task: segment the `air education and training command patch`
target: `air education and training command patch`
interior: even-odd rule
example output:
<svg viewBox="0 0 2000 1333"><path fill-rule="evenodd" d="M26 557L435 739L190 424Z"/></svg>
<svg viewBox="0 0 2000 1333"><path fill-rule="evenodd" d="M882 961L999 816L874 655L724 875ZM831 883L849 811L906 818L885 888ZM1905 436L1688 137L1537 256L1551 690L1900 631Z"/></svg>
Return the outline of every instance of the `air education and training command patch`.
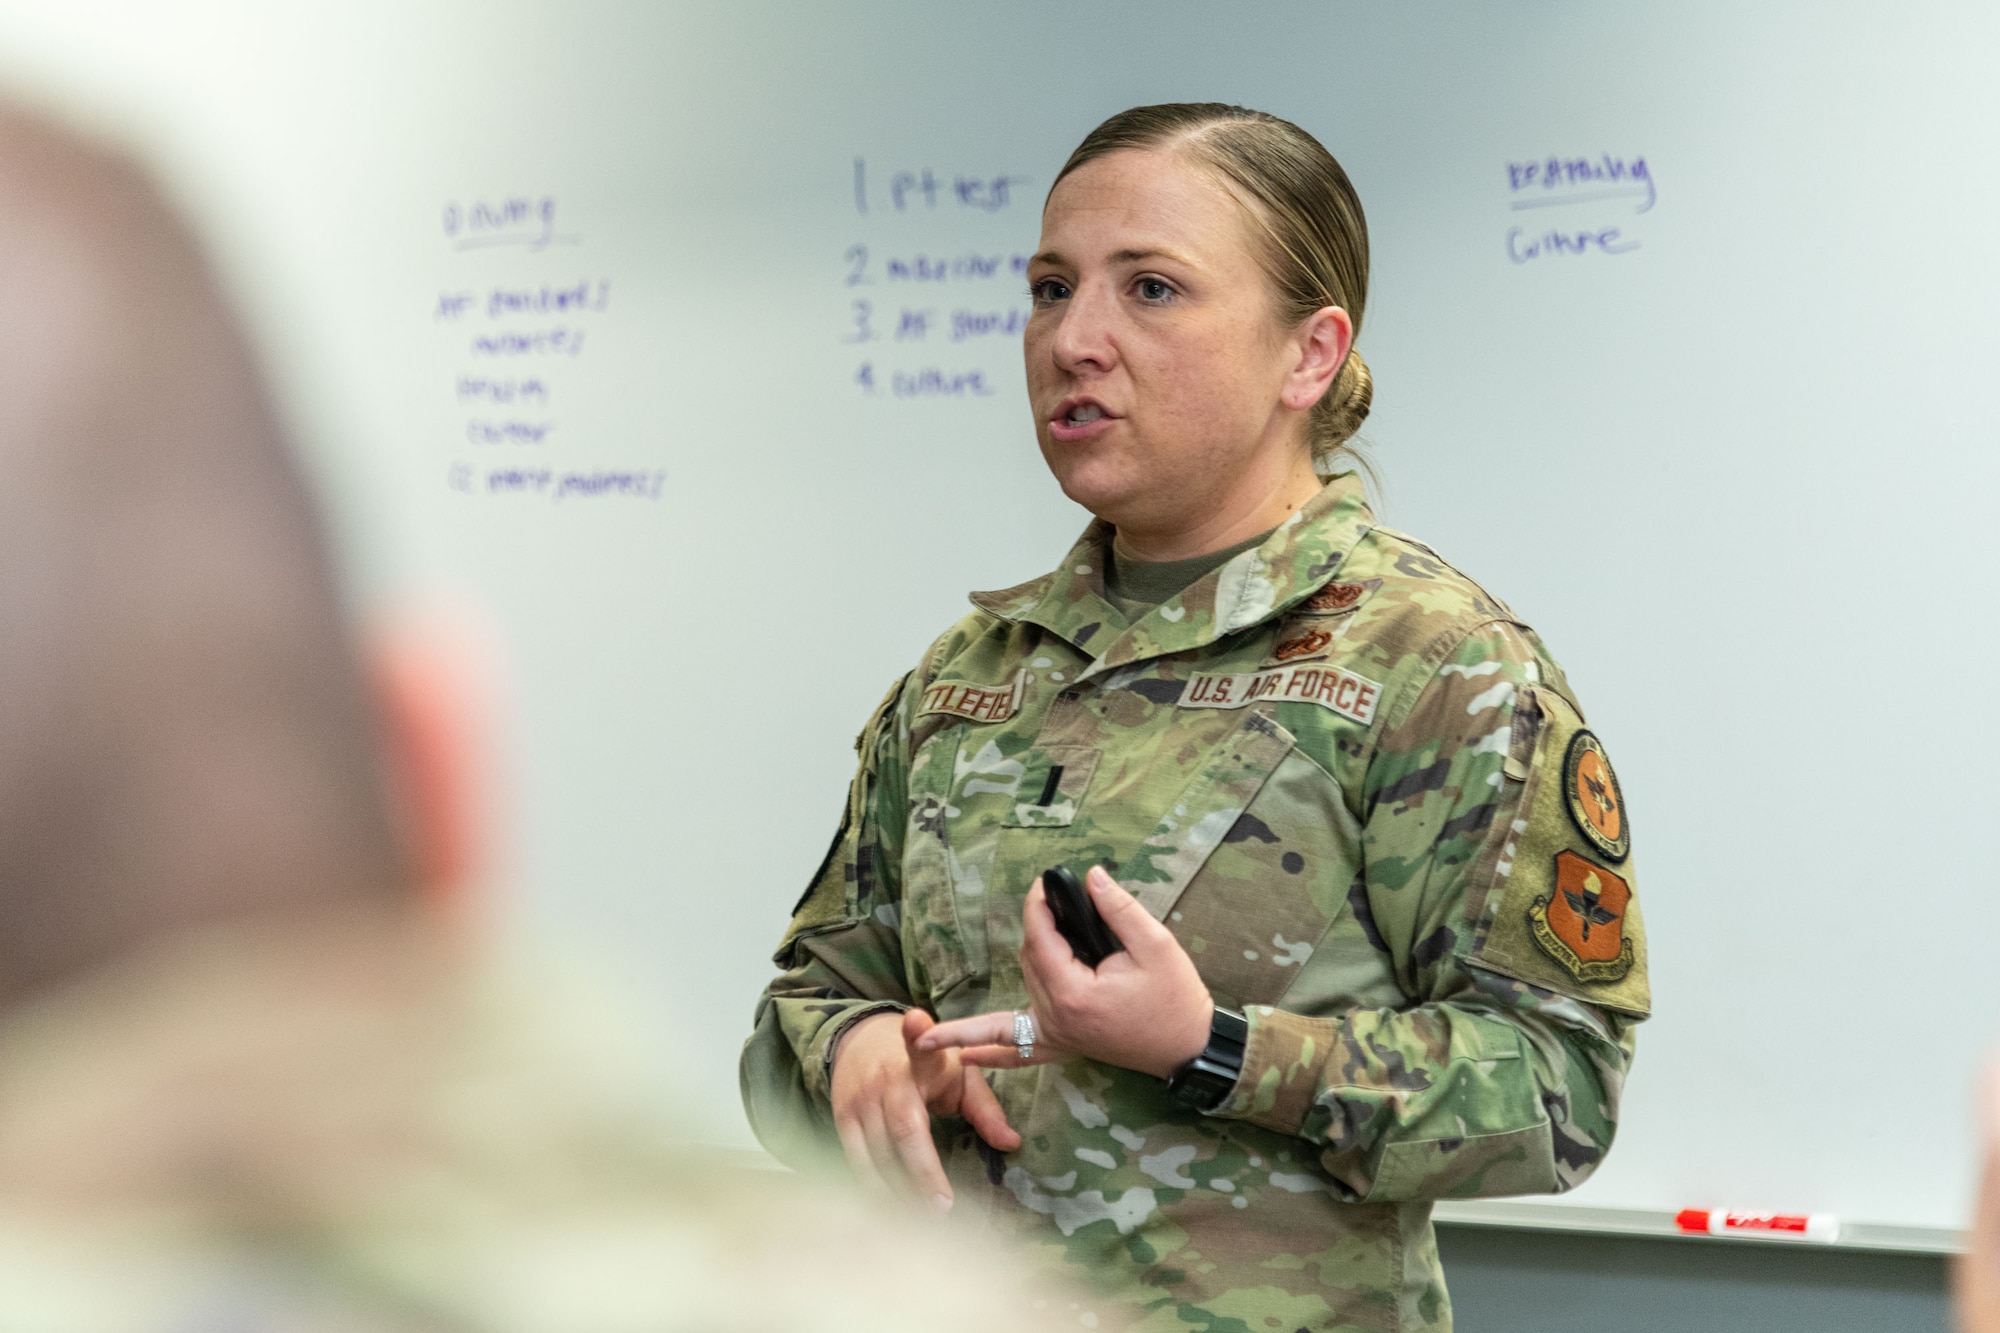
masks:
<svg viewBox="0 0 2000 1333"><path fill-rule="evenodd" d="M1600 742L1589 730L1579 729L1570 740L1563 766L1565 804L1571 821L1589 844L1614 864L1623 863L1630 851L1630 834L1618 781Z"/></svg>
<svg viewBox="0 0 2000 1333"><path fill-rule="evenodd" d="M1536 900L1528 910L1533 936L1540 947L1579 982L1594 983L1617 981L1631 971L1636 957L1633 943L1623 935L1624 916L1632 895L1628 882L1620 876L1574 852L1564 850L1555 855L1555 881L1552 893Z"/></svg>

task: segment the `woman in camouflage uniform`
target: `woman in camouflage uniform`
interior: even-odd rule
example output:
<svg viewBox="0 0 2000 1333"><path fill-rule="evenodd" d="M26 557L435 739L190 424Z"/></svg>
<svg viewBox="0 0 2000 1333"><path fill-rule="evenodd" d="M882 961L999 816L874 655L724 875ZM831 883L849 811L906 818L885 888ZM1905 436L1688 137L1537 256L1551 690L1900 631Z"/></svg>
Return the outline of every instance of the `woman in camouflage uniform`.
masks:
<svg viewBox="0 0 2000 1333"><path fill-rule="evenodd" d="M1374 524L1357 478L1327 467L1367 412L1371 380L1351 344L1364 304L1368 245L1359 203L1338 163L1298 127L1259 113L1209 104L1140 108L1109 120L1079 146L1048 197L1024 351L1041 450L1066 493L1098 517L1053 574L988 594L891 691L857 742L861 761L836 843L797 910L743 1059L745 1102L764 1142L785 1157L837 1138L855 1169L1025 1237L1104 1292L1088 1323L1166 1329L1438 1329L1451 1323L1429 1219L1431 1199L1567 1190L1589 1176L1610 1144L1636 1022L1650 1006L1623 798L1559 668L1526 624L1424 545ZM1055 863L1089 871L1089 893L1126 948L1090 969L1056 933L1037 875Z"/></svg>

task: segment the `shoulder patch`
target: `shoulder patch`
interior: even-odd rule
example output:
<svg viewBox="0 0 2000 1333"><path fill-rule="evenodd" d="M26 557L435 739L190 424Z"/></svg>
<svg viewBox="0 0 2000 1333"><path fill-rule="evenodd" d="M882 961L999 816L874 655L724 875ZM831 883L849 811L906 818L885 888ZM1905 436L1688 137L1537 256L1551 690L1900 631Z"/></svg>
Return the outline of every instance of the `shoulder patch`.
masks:
<svg viewBox="0 0 2000 1333"><path fill-rule="evenodd" d="M1563 765L1563 782L1568 814L1586 841L1614 864L1624 861L1629 852L1630 842L1621 791L1615 774L1598 738L1587 729L1578 729L1569 742Z"/></svg>
<svg viewBox="0 0 2000 1333"><path fill-rule="evenodd" d="M1556 853L1552 892L1528 908L1535 941L1579 982L1616 981L1629 974L1634 963L1634 945L1623 937L1623 920L1631 895L1628 883L1609 869L1568 850Z"/></svg>
<svg viewBox="0 0 2000 1333"><path fill-rule="evenodd" d="M1516 717L1539 716L1538 735L1518 737L1502 779L1514 795L1501 806L1509 814L1487 892L1479 939L1467 961L1479 967L1641 1018L1651 1012L1645 935L1634 880L1627 813L1601 746L1560 692L1531 686L1534 708L1518 710Z"/></svg>

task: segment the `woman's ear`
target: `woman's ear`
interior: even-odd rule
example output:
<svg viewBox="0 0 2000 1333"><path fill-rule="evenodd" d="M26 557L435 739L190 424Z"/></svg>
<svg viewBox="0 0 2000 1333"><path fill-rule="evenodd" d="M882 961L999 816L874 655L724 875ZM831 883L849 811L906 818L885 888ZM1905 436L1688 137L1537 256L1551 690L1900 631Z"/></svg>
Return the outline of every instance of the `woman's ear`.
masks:
<svg viewBox="0 0 2000 1333"><path fill-rule="evenodd" d="M470 909L470 895L486 871L489 851L485 804L484 726L487 710L470 634L455 634L412 620L383 621L367 636L365 658L381 722L391 807L421 899L455 917Z"/></svg>
<svg viewBox="0 0 2000 1333"><path fill-rule="evenodd" d="M1296 411L1306 411L1319 402L1333 383L1352 345L1354 328L1347 312L1337 305L1318 309L1298 325L1289 341L1297 350L1297 358L1281 390L1281 400L1286 407Z"/></svg>

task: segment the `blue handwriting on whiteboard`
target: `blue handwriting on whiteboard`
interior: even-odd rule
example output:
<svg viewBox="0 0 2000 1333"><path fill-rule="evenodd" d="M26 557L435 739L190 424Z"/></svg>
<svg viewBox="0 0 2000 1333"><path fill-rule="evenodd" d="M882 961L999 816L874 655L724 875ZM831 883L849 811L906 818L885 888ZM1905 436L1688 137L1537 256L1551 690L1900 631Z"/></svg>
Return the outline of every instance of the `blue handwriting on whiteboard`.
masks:
<svg viewBox="0 0 2000 1333"><path fill-rule="evenodd" d="M887 373L893 395L898 398L959 398L992 396L994 391L987 381L985 371L979 369L949 372L933 366L913 371L893 370ZM881 391L878 373L873 362L862 362L852 379L866 395L878 395Z"/></svg>
<svg viewBox="0 0 2000 1333"><path fill-rule="evenodd" d="M535 286L509 287L495 286L486 293L484 305L488 319L500 319L511 315L528 314L600 312L608 306L609 280L601 278L594 281L583 280L567 285L542 284ZM433 320L458 320L476 307L478 293L470 291L440 292Z"/></svg>
<svg viewBox="0 0 2000 1333"><path fill-rule="evenodd" d="M462 402L469 400L484 401L502 405L533 400L543 405L547 404L549 397L548 387L540 378L532 377L517 380L511 377L499 379L462 374L457 379L457 398Z"/></svg>
<svg viewBox="0 0 2000 1333"><path fill-rule="evenodd" d="M1620 228L1610 227L1570 231L1553 229L1533 238L1517 225L1508 230L1506 240L1509 257L1515 264L1525 264L1541 258L1598 253L1609 255L1625 254L1640 248L1639 241L1621 238Z"/></svg>
<svg viewBox="0 0 2000 1333"><path fill-rule="evenodd" d="M949 340L955 343L982 337L1018 337L1024 331L1030 312L1018 308L1003 310L961 308L949 310ZM947 327L935 307L900 307L892 337L899 342L927 340L933 331L942 331ZM850 344L876 340L877 336L870 323L873 317L872 303L855 300L855 324L841 340Z"/></svg>
<svg viewBox="0 0 2000 1333"><path fill-rule="evenodd" d="M954 174L948 179L928 167L871 174L866 159L858 156L853 161L853 186L855 207L860 214L869 214L872 203L898 213L917 211L935 212L941 204L991 213L1008 209L1020 195L1018 188L1031 178L1014 175L976 175Z"/></svg>
<svg viewBox="0 0 2000 1333"><path fill-rule="evenodd" d="M892 375L892 393L898 398L991 396L993 390L987 385L983 369L952 373L933 367L927 367L914 372L895 371Z"/></svg>
<svg viewBox="0 0 2000 1333"><path fill-rule="evenodd" d="M447 202L442 209L443 232L457 251L515 244L537 252L553 244L580 244L580 238L574 235L558 235L555 230L557 204L554 196L504 198L497 201Z"/></svg>
<svg viewBox="0 0 2000 1333"><path fill-rule="evenodd" d="M989 336L1018 336L1023 332L1029 314L1019 308L1002 311L982 311L956 309L951 312L951 339L955 342L971 338Z"/></svg>
<svg viewBox="0 0 2000 1333"><path fill-rule="evenodd" d="M466 433L468 441L474 444L494 444L507 443L542 444L554 427L554 423L549 421L533 422L516 420L486 421L474 419L467 422Z"/></svg>
<svg viewBox="0 0 2000 1333"><path fill-rule="evenodd" d="M662 497L666 472L662 470L629 470L597 469L560 472L550 467L502 467L487 469L482 476L472 465L458 461L448 468L447 483L451 489L467 494L508 495L537 495L556 503L568 498L602 498L621 497L659 501Z"/></svg>
<svg viewBox="0 0 2000 1333"><path fill-rule="evenodd" d="M937 255L892 256L882 262L882 279L891 282L936 283L950 281L972 281L1022 277L1027 272L1028 256L1021 254L966 253L951 256ZM869 248L858 243L845 250L846 271L845 286L870 285L878 280L871 266Z"/></svg>
<svg viewBox="0 0 2000 1333"><path fill-rule="evenodd" d="M487 301L488 318L499 318L511 314L531 313L603 311L608 303L608 279L598 279L595 283L583 282L561 287L547 285L519 288L492 288Z"/></svg>
<svg viewBox="0 0 2000 1333"><path fill-rule="evenodd" d="M503 332L487 335L477 335L470 341L470 353L475 356L512 356L542 354L575 356L580 354L585 338L584 331L560 325L549 329L526 332Z"/></svg>
<svg viewBox="0 0 2000 1333"><path fill-rule="evenodd" d="M1553 155L1541 160L1507 163L1511 208L1516 210L1555 207L1617 199L1640 200L1633 212L1648 212L1657 200L1656 182L1646 160L1640 156L1629 160L1604 153L1594 157L1564 157Z"/></svg>
<svg viewBox="0 0 2000 1333"><path fill-rule="evenodd" d="M587 472L568 472L562 477L553 496L558 502L568 496L589 497L624 496L656 500L660 499L665 476L665 471L624 471L599 469Z"/></svg>

